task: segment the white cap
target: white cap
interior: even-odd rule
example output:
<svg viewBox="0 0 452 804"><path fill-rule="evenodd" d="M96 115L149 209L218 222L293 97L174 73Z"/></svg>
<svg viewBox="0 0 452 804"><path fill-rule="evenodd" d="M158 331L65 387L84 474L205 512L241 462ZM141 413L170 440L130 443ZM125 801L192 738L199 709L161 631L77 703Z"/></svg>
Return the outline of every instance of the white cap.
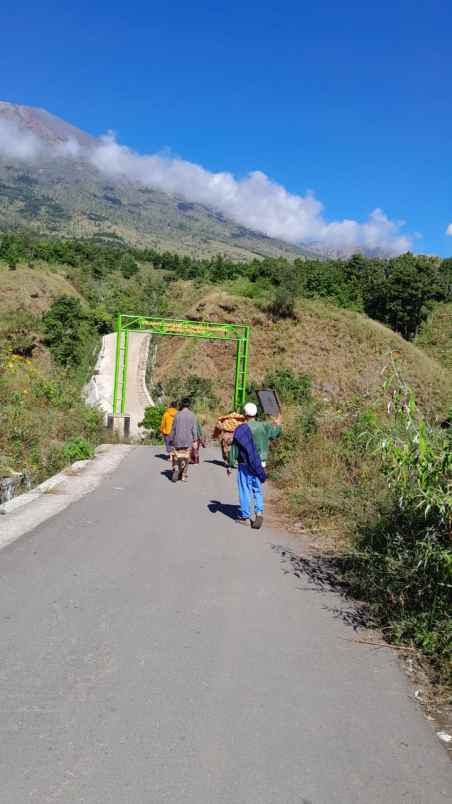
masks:
<svg viewBox="0 0 452 804"><path fill-rule="evenodd" d="M257 407L253 402L249 402L245 404L244 409L245 415L251 417L255 417L257 414Z"/></svg>

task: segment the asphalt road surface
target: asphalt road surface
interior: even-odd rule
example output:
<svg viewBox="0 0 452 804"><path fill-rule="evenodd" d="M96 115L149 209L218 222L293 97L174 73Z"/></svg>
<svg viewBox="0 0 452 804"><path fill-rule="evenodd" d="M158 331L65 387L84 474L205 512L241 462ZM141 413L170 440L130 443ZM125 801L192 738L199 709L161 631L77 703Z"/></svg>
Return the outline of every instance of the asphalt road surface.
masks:
<svg viewBox="0 0 452 804"><path fill-rule="evenodd" d="M258 532L235 524L230 517L235 501L234 483L215 462L192 467L189 483L172 485L164 473L168 466L153 448L138 447L91 493L0 552L0 608L1 634L0 798L1 804L64 802L82 804L435 804L450 801L451 779L448 756L415 702L394 652L353 643L354 632L334 610L345 604L334 593L321 591L305 576L289 574L276 546L288 541L286 534L264 528ZM218 453L208 450L202 456L212 461Z"/></svg>

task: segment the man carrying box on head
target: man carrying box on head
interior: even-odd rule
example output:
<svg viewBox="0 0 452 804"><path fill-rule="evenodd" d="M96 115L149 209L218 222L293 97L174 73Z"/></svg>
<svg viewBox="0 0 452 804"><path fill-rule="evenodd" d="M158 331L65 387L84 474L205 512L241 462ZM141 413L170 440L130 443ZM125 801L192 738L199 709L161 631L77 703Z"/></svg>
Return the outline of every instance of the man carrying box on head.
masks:
<svg viewBox="0 0 452 804"><path fill-rule="evenodd" d="M281 413L274 420L274 424L256 420L257 408L251 401L244 406L245 422L235 430L229 457L230 468L238 467L238 474L237 478L240 506L239 516L237 520L239 524L247 525L251 523L251 527L258 529L262 527L264 506L262 484L266 479L265 466L268 455L270 441L279 437L282 431L281 424ZM252 511L250 507L254 505L255 520L251 520Z"/></svg>

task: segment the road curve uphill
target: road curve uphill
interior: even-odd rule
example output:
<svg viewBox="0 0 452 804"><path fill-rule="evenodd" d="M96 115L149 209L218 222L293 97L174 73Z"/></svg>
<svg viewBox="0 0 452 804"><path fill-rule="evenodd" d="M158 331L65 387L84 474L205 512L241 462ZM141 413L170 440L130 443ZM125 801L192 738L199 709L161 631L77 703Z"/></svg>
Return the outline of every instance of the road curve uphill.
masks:
<svg viewBox="0 0 452 804"><path fill-rule="evenodd" d="M129 332L129 339L126 386L125 412L130 418L130 437L137 438L140 434L139 423L143 418L146 407L153 404L145 381L146 369L150 340L150 334L139 332ZM97 406L106 416L112 413L113 407L113 392L116 352L116 333L111 333L103 337L94 373L84 389L83 395L87 403L93 406ZM120 370L119 396L121 394L122 364L123 357L121 353Z"/></svg>

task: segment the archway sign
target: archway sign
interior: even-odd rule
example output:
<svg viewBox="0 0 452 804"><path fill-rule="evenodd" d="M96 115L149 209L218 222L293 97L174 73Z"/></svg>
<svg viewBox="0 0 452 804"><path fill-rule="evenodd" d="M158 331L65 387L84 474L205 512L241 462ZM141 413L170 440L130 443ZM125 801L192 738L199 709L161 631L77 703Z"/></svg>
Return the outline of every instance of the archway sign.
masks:
<svg viewBox="0 0 452 804"><path fill-rule="evenodd" d="M192 321L158 317L148 317L118 314L116 321L116 348L113 405L113 415L124 415L125 411L128 356L128 338L129 332L137 331L144 332L154 335L171 336L179 336L211 340L236 341L236 360L233 405L235 410L243 405L245 401L247 384L250 326L244 325L225 323Z"/></svg>

